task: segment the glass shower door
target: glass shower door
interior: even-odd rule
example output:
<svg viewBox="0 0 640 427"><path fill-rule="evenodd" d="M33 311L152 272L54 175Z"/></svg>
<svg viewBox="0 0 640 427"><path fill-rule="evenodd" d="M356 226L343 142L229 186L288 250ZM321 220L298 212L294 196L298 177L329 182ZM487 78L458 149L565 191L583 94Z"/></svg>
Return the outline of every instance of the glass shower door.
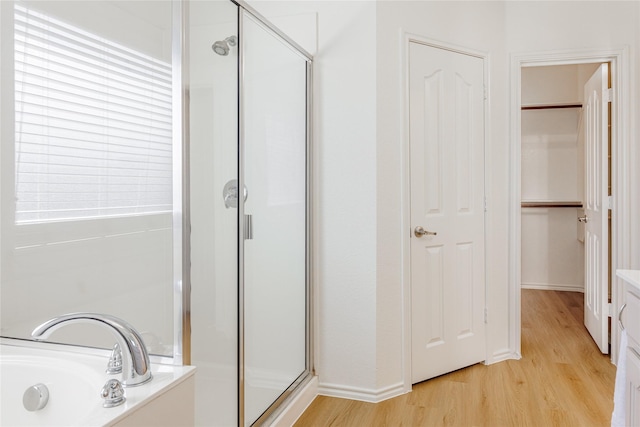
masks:
<svg viewBox="0 0 640 427"><path fill-rule="evenodd" d="M244 238L241 267L241 349L241 411L245 425L251 425L257 420L307 372L307 174L307 60L280 37L247 12L242 12L241 23L241 162L240 180L248 194L240 212L245 224L240 234Z"/></svg>

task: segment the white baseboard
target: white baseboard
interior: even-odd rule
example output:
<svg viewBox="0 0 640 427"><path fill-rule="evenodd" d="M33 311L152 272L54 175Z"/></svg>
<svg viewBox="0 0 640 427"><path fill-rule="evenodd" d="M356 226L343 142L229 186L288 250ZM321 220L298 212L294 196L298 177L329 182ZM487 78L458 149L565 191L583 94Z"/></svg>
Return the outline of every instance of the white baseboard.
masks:
<svg viewBox="0 0 640 427"><path fill-rule="evenodd" d="M485 365L489 365L509 360L517 360L521 359L521 355L512 351L511 349L504 349L493 353L490 358L485 361Z"/></svg>
<svg viewBox="0 0 640 427"><path fill-rule="evenodd" d="M337 384L330 384L324 383L319 385L318 394L326 396L356 400L373 403L377 403L406 393L404 387L404 383L400 382L378 390L355 387L351 387Z"/></svg>
<svg viewBox="0 0 640 427"><path fill-rule="evenodd" d="M559 284L537 283L522 283L521 286L522 289L547 290L559 291L563 291L578 292L584 293L584 286L580 285L564 284Z"/></svg>
<svg viewBox="0 0 640 427"><path fill-rule="evenodd" d="M296 395L287 406L275 419L270 425L272 427L288 427L294 425L295 423L313 401L318 394L318 379L315 375Z"/></svg>

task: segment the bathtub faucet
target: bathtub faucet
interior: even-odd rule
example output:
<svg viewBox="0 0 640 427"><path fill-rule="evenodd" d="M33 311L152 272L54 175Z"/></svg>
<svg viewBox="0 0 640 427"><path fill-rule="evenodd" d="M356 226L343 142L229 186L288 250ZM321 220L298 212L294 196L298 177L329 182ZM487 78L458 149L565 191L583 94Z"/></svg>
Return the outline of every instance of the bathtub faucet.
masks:
<svg viewBox="0 0 640 427"><path fill-rule="evenodd" d="M71 313L54 318L37 327L32 333L32 337L37 340L45 340L57 329L66 325L76 323L89 323L103 325L112 331L123 353L123 378L121 382L123 386L135 386L143 384L152 379L148 352L141 336L130 324L114 316L94 313Z"/></svg>

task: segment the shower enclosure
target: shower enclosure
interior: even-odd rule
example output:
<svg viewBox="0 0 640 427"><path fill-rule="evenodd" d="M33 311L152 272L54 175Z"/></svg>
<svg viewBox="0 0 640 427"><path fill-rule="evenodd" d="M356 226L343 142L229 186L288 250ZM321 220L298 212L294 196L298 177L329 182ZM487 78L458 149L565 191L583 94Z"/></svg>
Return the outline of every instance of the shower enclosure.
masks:
<svg viewBox="0 0 640 427"><path fill-rule="evenodd" d="M198 367L196 398L196 424L247 425L265 421L292 390L309 378L311 370L309 303L310 252L309 164L311 56L241 2L190 2L182 11L186 51L183 57L183 79L188 97L188 133L190 182L191 254L191 363Z"/></svg>
<svg viewBox="0 0 640 427"><path fill-rule="evenodd" d="M154 362L196 365L196 424L210 426L250 425L268 422L312 375L310 309L310 154L311 56L242 1L118 0L74 1L5 0L0 2L0 107L1 119L0 246L0 336L12 345L31 345L31 331L46 319L70 312L98 312L123 318L140 330ZM108 355L114 341L110 335L76 324L52 336L50 345L75 345L77 350Z"/></svg>

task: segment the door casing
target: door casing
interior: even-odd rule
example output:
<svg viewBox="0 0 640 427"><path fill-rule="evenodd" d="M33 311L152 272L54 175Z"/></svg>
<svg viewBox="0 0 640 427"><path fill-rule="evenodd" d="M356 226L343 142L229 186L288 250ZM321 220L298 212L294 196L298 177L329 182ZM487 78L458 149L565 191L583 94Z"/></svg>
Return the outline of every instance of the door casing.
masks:
<svg viewBox="0 0 640 427"><path fill-rule="evenodd" d="M490 144L486 144L490 136L489 124L490 112L489 114L490 96L489 85L490 77L489 57L488 53L474 50L421 36L413 33L403 32L401 49L403 69L403 122L402 173L401 208L402 216L401 223L402 263L403 317L402 321L403 339L403 391L408 392L412 390L411 351L411 326L411 233L410 202L410 175L409 106L409 46L411 42L418 43L433 47L480 58L483 60L485 97L484 129L485 201L489 190L487 184L487 172L490 168ZM487 237L491 235L490 228L490 211L486 211L484 219L485 247L485 304L487 304L487 260L489 256L488 252ZM487 329L485 344L485 349L490 335ZM485 356L485 363L489 360Z"/></svg>
<svg viewBox="0 0 640 427"><path fill-rule="evenodd" d="M621 303L623 294L619 290L621 283L615 274L617 268L627 268L630 264L630 246L628 240L630 228L630 160L630 128L629 121L630 95L629 51L627 47L615 49L572 50L513 55L511 59L510 128L509 225L509 354L504 353L493 361L521 358L521 192L521 119L520 115L521 99L521 71L522 67L566 65L609 62L613 89L611 148L612 161L611 165L612 187L612 241L611 248L612 278L612 304L614 313ZM619 341L619 330L617 322L611 322L611 361L617 360Z"/></svg>

